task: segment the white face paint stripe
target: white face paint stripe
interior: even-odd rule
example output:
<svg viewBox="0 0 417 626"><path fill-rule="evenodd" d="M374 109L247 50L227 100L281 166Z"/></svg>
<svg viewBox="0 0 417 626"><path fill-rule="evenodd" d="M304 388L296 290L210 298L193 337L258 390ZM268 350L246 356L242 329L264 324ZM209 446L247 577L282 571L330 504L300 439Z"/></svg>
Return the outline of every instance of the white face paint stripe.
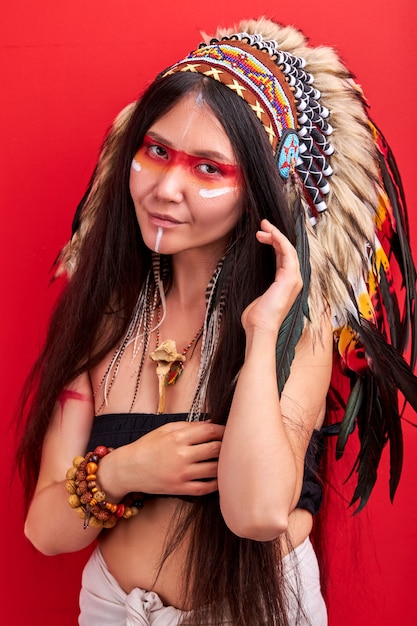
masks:
<svg viewBox="0 0 417 626"><path fill-rule="evenodd" d="M158 227L155 244L155 252L158 253L159 253L159 248L162 237L163 232L163 228L162 227Z"/></svg>
<svg viewBox="0 0 417 626"><path fill-rule="evenodd" d="M201 107L205 105L205 101L202 93L200 92L199 92L195 100L195 106L197 107Z"/></svg>
<svg viewBox="0 0 417 626"><path fill-rule="evenodd" d="M142 168L141 167L140 163L133 159L132 162L132 167L135 171L140 172Z"/></svg>
<svg viewBox="0 0 417 626"><path fill-rule="evenodd" d="M223 195L230 192L234 191L236 189L233 187L224 187L226 188L210 189L202 189L199 191L199 195L204 198L215 198Z"/></svg>

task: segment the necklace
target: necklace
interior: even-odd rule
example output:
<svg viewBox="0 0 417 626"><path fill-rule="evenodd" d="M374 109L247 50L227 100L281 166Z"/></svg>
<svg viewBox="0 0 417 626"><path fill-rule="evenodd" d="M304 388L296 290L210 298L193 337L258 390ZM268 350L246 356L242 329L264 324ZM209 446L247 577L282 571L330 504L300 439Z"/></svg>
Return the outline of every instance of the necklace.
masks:
<svg viewBox="0 0 417 626"><path fill-rule="evenodd" d="M153 289L150 283L150 276L149 274L143 288L140 293L132 315L132 317L125 335L122 341L116 349L104 374L93 394L96 398L101 389L103 394L102 400L96 411L97 415L107 403L107 400L118 375L122 359L128 346L133 345L133 352L130 365L132 367L138 354L142 353L139 364L137 368L136 382L132 401L128 412L132 411L136 400L145 357L148 347L153 323L154 315L157 305L157 291Z"/></svg>
<svg viewBox="0 0 417 626"><path fill-rule="evenodd" d="M152 254L152 265L142 286L124 337L117 347L103 376L93 393L97 403L96 414L100 413L107 404L109 396L115 383L128 347L132 347L129 369L133 369L132 376L136 375L134 390L129 412L132 412L138 395L141 376L152 333L158 333L158 326L153 324L159 301L163 307L165 302L164 283L169 279L170 269L166 259L158 254ZM206 314L204 324L176 361L170 361L168 370L171 374L174 384L182 374L186 355L191 348L201 337L202 341L200 363L195 392L189 414L189 421L199 421L205 400L207 387L214 355L217 347L224 306L224 297L218 297L218 283L222 270L224 258L221 258L206 289Z"/></svg>
<svg viewBox="0 0 417 626"><path fill-rule="evenodd" d="M164 412L165 408L165 402L166 386L175 384L183 373L186 355L193 345L197 342L201 335L203 330L203 326L199 329L187 346L183 349L182 353L177 353L176 341L169 339L164 341L159 346L160 336L160 330L159 326L160 320L160 306L157 310L158 322L156 332L156 349L149 355L152 360L157 363L156 372L158 379L158 383L159 397L157 413L160 414Z"/></svg>

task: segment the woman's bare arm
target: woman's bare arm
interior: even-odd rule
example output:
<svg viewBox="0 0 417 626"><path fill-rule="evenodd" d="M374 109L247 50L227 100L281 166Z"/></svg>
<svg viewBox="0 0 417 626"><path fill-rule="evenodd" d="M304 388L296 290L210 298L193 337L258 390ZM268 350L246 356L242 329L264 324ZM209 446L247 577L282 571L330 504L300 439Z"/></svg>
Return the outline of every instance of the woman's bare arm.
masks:
<svg viewBox="0 0 417 626"><path fill-rule="evenodd" d="M193 423L185 422L176 422L167 424L149 433L133 443L120 447L100 461L98 473L99 484L110 501L118 502L128 493L137 491L154 494L199 496L217 490L217 463L224 427L206 422ZM43 445L41 466L36 490L26 519L25 534L40 551L48 555L79 550L90 544L99 535L100 529L90 527L84 529L83 521L68 503L69 495L65 488L67 470L76 456L85 454L94 418L94 404L88 374L83 374L61 394L60 400L57 404Z"/></svg>
<svg viewBox="0 0 417 626"><path fill-rule="evenodd" d="M90 544L98 534L99 529L89 528L84 530L82 521L68 503L69 495L65 489L66 473L76 455L84 454L94 418L94 407L90 382L87 374L83 374L63 391L55 407L51 422L43 444L41 465L36 490L29 509L25 524L25 534L37 549L48 555L79 550Z"/></svg>
<svg viewBox="0 0 417 626"><path fill-rule="evenodd" d="M272 540L287 529L289 515L297 504L302 486L305 453L313 430L323 417L332 364L332 332L329 318L324 312L321 338L314 342L309 331L305 331L297 347L289 378L286 384L280 402L277 385L275 358L275 348L278 331L300 288L298 264L293 248L278 231L266 223L266 234L259 237L261 241L274 246L277 258L276 281L267 292L247 309L242 318L247 340L245 361L239 376L221 449L218 475L221 509L226 523L237 535L259 540Z"/></svg>

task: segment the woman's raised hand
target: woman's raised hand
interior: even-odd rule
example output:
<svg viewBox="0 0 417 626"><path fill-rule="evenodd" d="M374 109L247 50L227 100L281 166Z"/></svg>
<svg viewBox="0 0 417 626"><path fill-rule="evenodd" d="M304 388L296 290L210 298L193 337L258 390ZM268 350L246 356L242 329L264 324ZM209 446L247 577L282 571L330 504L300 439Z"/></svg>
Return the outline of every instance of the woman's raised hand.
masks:
<svg viewBox="0 0 417 626"><path fill-rule="evenodd" d="M244 311L242 315L242 321L245 331L256 328L277 332L295 300L302 288L302 280L297 253L294 247L278 228L272 225L267 219L261 221L261 228L256 235L259 242L266 245L271 245L275 251L276 263L275 279L266 292L251 303Z"/></svg>

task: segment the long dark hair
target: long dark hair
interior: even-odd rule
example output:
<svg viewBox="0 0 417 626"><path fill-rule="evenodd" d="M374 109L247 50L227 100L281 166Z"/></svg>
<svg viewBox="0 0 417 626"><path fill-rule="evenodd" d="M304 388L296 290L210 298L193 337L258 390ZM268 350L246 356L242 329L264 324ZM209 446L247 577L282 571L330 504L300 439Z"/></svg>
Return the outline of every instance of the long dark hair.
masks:
<svg viewBox="0 0 417 626"><path fill-rule="evenodd" d="M42 444L59 392L75 377L97 364L122 338L130 320L137 296L151 265L151 253L143 243L129 191L129 172L132 159L146 132L155 121L170 110L181 98L193 92L199 93L218 118L231 142L244 179L244 212L234 232L234 243L223 266L222 281L225 304L221 333L207 393L207 405L212 421L226 424L234 389L234 381L244 360L245 338L240 319L243 309L271 284L275 271L275 259L272 250L257 243L255 233L262 218L267 217L294 242L293 219L284 200L282 186L265 132L245 102L213 79L190 73L178 73L154 82L139 101L122 136L105 187L101 191L102 201L93 224L81 246L78 266L53 313L45 346L31 373L24 391L23 405L26 416L18 456L27 496L31 497L38 475ZM199 609L193 612L192 624L222 624L227 609L235 626L262 626L287 625L279 542L258 542L237 537L226 527L220 512L217 493L198 499L187 518L182 521L172 545L191 528L191 538L188 559L189 591L187 601Z"/></svg>

